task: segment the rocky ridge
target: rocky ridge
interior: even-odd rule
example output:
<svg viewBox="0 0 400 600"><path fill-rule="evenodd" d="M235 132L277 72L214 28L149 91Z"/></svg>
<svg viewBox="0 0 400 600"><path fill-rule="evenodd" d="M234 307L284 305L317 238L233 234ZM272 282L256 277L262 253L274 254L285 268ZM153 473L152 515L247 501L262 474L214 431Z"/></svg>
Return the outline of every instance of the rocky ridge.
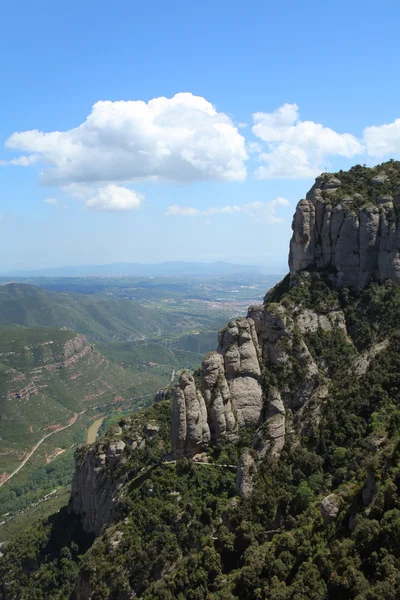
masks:
<svg viewBox="0 0 400 600"><path fill-rule="evenodd" d="M324 174L318 177L314 185L303 200L298 203L292 224L293 234L290 244L289 266L292 277L307 269L329 270L331 283L339 287L363 288L372 281L382 282L388 279L400 284L400 223L398 210L400 203L400 174L397 163L389 162L373 169L364 168L360 166L354 167L348 173Z"/></svg>
<svg viewBox="0 0 400 600"><path fill-rule="evenodd" d="M345 315L339 304L330 304L317 310L298 303L289 296L275 303L273 289L261 305L250 306L247 316L232 320L219 334L217 351L206 354L199 370L192 374L183 371L178 384L172 389L172 410L170 435L172 446L171 458L192 457L221 442L237 441L243 429L253 430L251 448L242 455L237 471L237 492L245 498L251 493L251 479L256 470L253 459L264 460L267 455L278 458L288 439L294 440L306 430L310 422L318 424L323 406L330 397L330 380L323 360L317 362L309 346L309 336L321 332L342 332L344 342L352 346L355 356L353 368L356 373L364 372L371 359L387 348L384 342L358 355L348 335ZM345 176L343 185L337 176L321 175L305 199L299 202L293 222L293 235L290 246L290 283L288 288L308 286L309 271L320 272L337 286L365 287L371 279L378 280L387 276L396 281L397 252L386 250L400 233L394 226L391 211L396 200L376 191L376 201L370 191L396 185L382 168L378 174L368 173L370 184L364 197L343 195L350 186ZM99 454L89 451L74 480L71 508L76 514L84 515L84 530L97 534L102 523L111 522L116 498L123 483L106 484L102 473L114 460L118 461L127 454L111 447ZM89 504L82 500L88 480L91 487ZM284 282L277 286L281 298ZM135 444L126 450L130 453L139 446Z"/></svg>
<svg viewBox="0 0 400 600"><path fill-rule="evenodd" d="M213 443L223 440L237 439L242 428L258 428L265 423L262 433L256 432L254 443L262 456L268 449L278 455L284 444L285 434L286 412L301 408L311 397L319 385L320 372L301 334L320 329L328 331L337 326L345 330L344 314L337 310L332 314L318 314L310 310L296 310L294 306L287 307L273 303L263 305L250 307L247 317L231 321L225 329L220 332L218 350L205 356L200 371L192 375L184 373L173 392L173 416L171 430L172 442L176 455L193 455ZM285 384L280 388L265 385L265 380L271 367L284 368L293 371L293 360L304 370L304 381L293 388Z"/></svg>
<svg viewBox="0 0 400 600"><path fill-rule="evenodd" d="M206 355L198 372L182 374L179 382L148 410L123 418L94 444L78 449L70 505L60 518L63 524L76 523L96 540L71 572L68 591L79 600L94 598L197 598L201 597L294 599L305 598L394 599L400 588L398 537L400 513L399 487L400 483L400 395L400 288L393 277L381 284L378 262L346 263L343 227L335 239L329 229L330 252L328 264L322 261L322 238L317 215L308 221L311 229L301 232L307 210L301 200L295 217L291 253L291 274L266 294L263 305L251 306L246 317L234 319L220 332L217 350ZM309 197L321 197L324 208L317 208L325 227L329 210L358 223L360 240L365 239L363 211L379 209L379 198L395 195L397 162L372 170L356 167L354 172L319 177ZM18 547L13 560L5 555L14 572L5 587L7 593L24 574L19 565L21 551ZM58 575L58 590L64 582L65 559L52 573ZM310 253L305 263L299 254L299 238ZM397 219L397 207L393 201L393 221ZM46 556L40 569L46 575ZM380 254L379 245L369 255ZM383 191L376 199L377 185Z"/></svg>

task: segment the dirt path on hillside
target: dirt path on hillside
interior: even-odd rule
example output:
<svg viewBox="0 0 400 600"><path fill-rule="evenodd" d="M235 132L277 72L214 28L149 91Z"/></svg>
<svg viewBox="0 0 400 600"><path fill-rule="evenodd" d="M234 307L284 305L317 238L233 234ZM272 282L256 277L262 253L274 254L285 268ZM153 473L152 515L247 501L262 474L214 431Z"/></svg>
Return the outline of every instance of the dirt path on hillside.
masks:
<svg viewBox="0 0 400 600"><path fill-rule="evenodd" d="M0 483L0 488L21 470L41 444L49 437L72 426L76 421L78 417L78 413L75 413L68 423L68 424L60 428L49 433L39 440L36 444L23 460L19 466L9 475Z"/></svg>
<svg viewBox="0 0 400 600"><path fill-rule="evenodd" d="M75 413L68 423L68 424L49 433L39 440L29 453L23 460L19 466L9 475L2 481L0 481L0 488L22 469L34 453L45 440L49 437L61 431L70 427L75 423L79 416L87 412L88 410L99 409L99 410L109 406L115 406L120 403L113 402L108 404L100 406L91 406L86 408L79 413ZM147 397L154 396L154 392L140 396L131 398L127 400L124 400L124 402L131 402L142 399ZM99 428L101 423L97 426L96 435ZM97 421L95 421L91 427L93 427ZM102 423L104 416L101 420L99 419ZM96 437L95 435L93 441L94 441Z"/></svg>

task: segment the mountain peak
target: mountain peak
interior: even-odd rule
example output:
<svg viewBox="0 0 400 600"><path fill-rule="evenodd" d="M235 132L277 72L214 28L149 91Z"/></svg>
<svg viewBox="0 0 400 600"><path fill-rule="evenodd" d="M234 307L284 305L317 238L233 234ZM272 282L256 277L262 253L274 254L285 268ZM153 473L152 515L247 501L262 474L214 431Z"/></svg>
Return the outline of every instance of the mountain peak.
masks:
<svg viewBox="0 0 400 600"><path fill-rule="evenodd" d="M323 271L335 287L365 288L371 281L382 282L388 279L400 284L400 224L398 216L400 201L400 161L390 161L373 168L358 165L346 172L342 171L333 174L327 173L317 177L315 184L303 199L298 203L292 225L293 233L290 245L289 265L291 275L295 276L301 271Z"/></svg>

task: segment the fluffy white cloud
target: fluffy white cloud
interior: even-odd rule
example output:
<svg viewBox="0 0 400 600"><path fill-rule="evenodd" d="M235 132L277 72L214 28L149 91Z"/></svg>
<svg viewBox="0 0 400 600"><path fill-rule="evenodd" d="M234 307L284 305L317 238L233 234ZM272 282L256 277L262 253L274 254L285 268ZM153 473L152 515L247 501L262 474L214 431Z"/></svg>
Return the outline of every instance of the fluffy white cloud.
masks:
<svg viewBox="0 0 400 600"><path fill-rule="evenodd" d="M132 181L140 179L167 180L182 182L205 180L236 181L246 179L245 162L247 158L244 138L226 114L216 111L213 105L203 98L189 93L180 93L171 98L160 97L149 101L101 101L96 103L86 121L77 127L68 131L55 131L47 133L36 130L15 133L5 142L8 148L26 152L29 156L19 157L20 164L39 159L46 166L40 178L43 184L64 186L74 183L91 183Z"/></svg>
<svg viewBox="0 0 400 600"><path fill-rule="evenodd" d="M171 205L165 213L169 216L194 217L201 217L219 214L230 214L237 213L246 214L255 219L271 224L279 222L283 222L283 219L276 216L276 210L278 206L287 206L290 202L285 198L280 197L268 202L259 202L261 201L250 202L243 205L227 205L223 207L210 207L206 209L197 209L193 207L187 207L180 205Z"/></svg>
<svg viewBox="0 0 400 600"><path fill-rule="evenodd" d="M357 138L348 133L340 134L331 129L312 121L300 121L299 116L299 110L297 104L285 104L272 113L264 113L260 112L253 114L253 133L267 145L259 157L264 164L256 170L256 176L260 178L297 178L312 177L320 173L325 165L323 161L330 156L335 155L350 157L363 152L363 146Z"/></svg>
<svg viewBox="0 0 400 600"><path fill-rule="evenodd" d="M143 195L124 187L113 184L109 184L98 189L89 196L85 201L85 206L90 209L105 211L128 211L135 210L139 208L143 199Z"/></svg>
<svg viewBox="0 0 400 600"><path fill-rule="evenodd" d="M389 124L385 124L380 126L372 126L364 128L364 141L369 155L381 157L388 154L398 155L400 152L400 119L396 119L395 121Z"/></svg>

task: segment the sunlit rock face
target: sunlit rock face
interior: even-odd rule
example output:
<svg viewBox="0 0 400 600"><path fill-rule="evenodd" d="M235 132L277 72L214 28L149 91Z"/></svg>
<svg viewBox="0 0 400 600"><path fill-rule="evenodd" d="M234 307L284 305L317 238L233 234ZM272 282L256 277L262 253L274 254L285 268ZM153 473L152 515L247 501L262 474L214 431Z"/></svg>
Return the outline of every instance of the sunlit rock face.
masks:
<svg viewBox="0 0 400 600"><path fill-rule="evenodd" d="M304 270L325 270L329 272L331 281L338 287L363 288L372 281L382 282L388 278L400 284L400 225L396 207L400 204L400 196L382 192L381 186L389 187L388 177L379 174L368 179L365 195L359 193L347 194L339 177L320 176L305 198L298 203L292 225L293 233L290 245L289 266L292 277ZM393 189L397 191L398 183L393 181Z"/></svg>

